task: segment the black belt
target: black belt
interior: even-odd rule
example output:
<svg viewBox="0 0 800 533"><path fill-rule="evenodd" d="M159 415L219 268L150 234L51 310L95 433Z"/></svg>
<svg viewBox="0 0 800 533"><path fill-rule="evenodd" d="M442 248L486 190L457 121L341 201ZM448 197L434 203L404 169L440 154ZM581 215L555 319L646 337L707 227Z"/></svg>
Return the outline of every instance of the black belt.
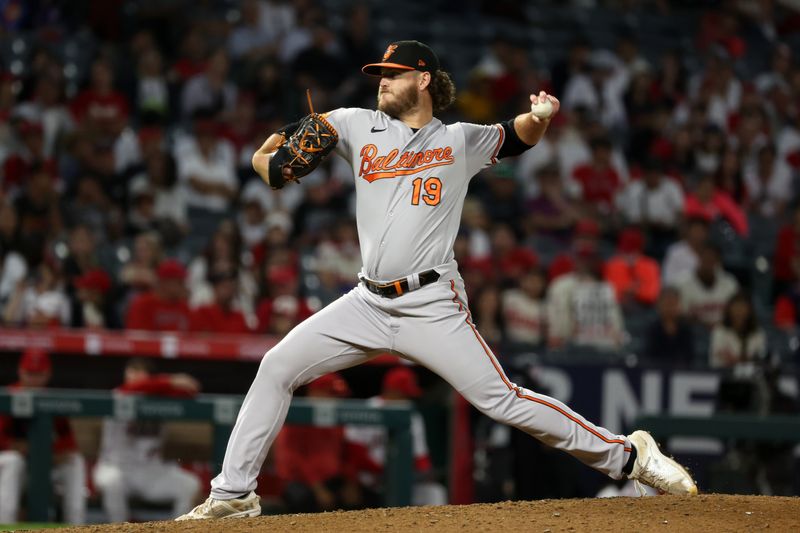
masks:
<svg viewBox="0 0 800 533"><path fill-rule="evenodd" d="M384 297L396 297L416 289L411 289L407 278L400 279L383 284L376 283L363 277L362 276L361 280L369 291ZM418 274L419 280L419 288L434 282L440 278L440 274L434 270L428 270Z"/></svg>

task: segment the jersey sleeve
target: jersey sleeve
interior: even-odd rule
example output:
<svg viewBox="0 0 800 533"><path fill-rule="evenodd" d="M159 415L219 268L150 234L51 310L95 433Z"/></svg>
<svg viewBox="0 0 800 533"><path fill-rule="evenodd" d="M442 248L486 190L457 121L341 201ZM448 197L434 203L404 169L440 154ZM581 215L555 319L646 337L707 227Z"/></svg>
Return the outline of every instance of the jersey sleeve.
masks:
<svg viewBox="0 0 800 533"><path fill-rule="evenodd" d="M506 135L503 128L500 124L490 125L481 125L466 123L461 123L462 130L464 135L464 142L466 158L467 172L470 177L485 168L497 163L499 152L504 142Z"/></svg>
<svg viewBox="0 0 800 533"><path fill-rule="evenodd" d="M338 141L334 151L350 163L352 160L352 131L356 127L360 117L365 110L354 108L338 108L322 115L331 124L338 134ZM363 123L368 124L368 122Z"/></svg>

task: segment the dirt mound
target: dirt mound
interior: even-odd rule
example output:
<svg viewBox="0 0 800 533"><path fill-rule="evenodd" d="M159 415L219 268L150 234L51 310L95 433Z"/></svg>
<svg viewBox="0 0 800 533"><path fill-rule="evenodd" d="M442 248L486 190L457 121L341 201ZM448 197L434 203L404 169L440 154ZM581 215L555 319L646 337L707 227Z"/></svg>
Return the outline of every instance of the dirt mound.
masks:
<svg viewBox="0 0 800 533"><path fill-rule="evenodd" d="M306 532L311 533L332 532L355 533L392 532L468 532L485 533L493 531L560 532L630 531L641 532L698 532L755 531L765 529L777 532L800 531L800 498L753 496L712 495L692 497L660 496L656 497L573 500L551 500L458 506L376 509L353 512L337 512L317 514L267 516L256 518L219 521L159 522L91 526L58 530L62 532L86 533L207 532Z"/></svg>

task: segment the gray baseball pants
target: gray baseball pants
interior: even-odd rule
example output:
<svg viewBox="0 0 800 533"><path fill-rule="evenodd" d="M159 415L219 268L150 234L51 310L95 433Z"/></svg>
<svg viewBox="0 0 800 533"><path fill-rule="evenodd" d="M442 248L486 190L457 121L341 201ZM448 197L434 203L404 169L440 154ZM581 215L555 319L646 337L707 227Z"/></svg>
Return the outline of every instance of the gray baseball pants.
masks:
<svg viewBox="0 0 800 533"><path fill-rule="evenodd" d="M448 382L467 400L485 415L526 432L546 444L569 453L584 463L618 480L632 450L628 439L591 423L559 401L518 386L511 382L473 324L468 311L463 282L453 262L436 268L441 274L439 281L398 297L388 298L371 293L361 284L296 327L265 355L240 411L229 440L221 473L212 480L211 497L222 500L235 498L255 489L257 477L270 447L284 422L295 389L325 374L357 365L381 353L391 351L432 370Z"/></svg>

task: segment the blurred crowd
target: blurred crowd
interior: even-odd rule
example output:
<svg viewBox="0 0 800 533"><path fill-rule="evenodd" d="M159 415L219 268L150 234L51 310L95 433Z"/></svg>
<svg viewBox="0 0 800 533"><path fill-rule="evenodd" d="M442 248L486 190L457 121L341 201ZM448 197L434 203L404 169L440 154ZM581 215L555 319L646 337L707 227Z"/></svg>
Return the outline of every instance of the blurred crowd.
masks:
<svg viewBox="0 0 800 533"><path fill-rule="evenodd" d="M433 3L444 17L483 17L502 30L470 42L478 57L466 70L443 33L431 42L460 84L457 103L442 119L492 123L525 111L529 93L546 89L563 103L541 144L521 156L490 168L473 178L455 248L476 322L487 341L504 351L537 350L569 357L581 350L615 353L632 352L668 363L723 367L767 356L774 336L795 329L800 318L800 212L797 201L800 164L800 69L797 64L798 15L769 0L678 4L660 1L574 2L558 7L560 14L587 10L624 21L606 47L572 27L536 26L557 5L470 1L462 7L444 0ZM9 328L71 327L282 334L356 284L360 262L352 172L335 156L297 185L273 192L251 169L251 154L272 131L306 113L303 94L310 87L316 109L374 105L376 84L360 73L360 66L377 58L387 43L381 32L391 12L381 3L292 0L139 2L86 0L84 13L56 2L14 2L0 17L0 323ZM645 25L654 15L678 27L670 48L655 47ZM527 28L552 37L568 35L562 46L531 51Z"/></svg>

